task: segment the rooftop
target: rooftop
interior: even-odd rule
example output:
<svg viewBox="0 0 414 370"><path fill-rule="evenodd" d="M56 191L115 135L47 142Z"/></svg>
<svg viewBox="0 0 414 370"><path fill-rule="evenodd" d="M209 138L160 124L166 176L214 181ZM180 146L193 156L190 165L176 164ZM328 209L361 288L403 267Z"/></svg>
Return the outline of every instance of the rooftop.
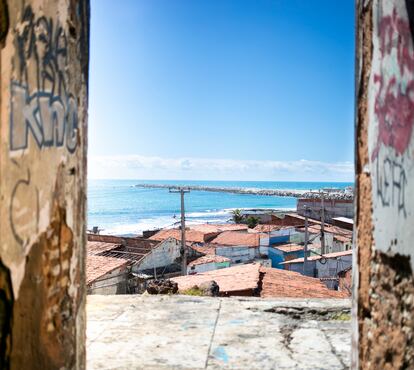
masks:
<svg viewBox="0 0 414 370"><path fill-rule="evenodd" d="M332 218L332 220L338 221L350 224L354 225L352 224L354 224L354 220L352 218L342 217L334 217L336 218Z"/></svg>
<svg viewBox="0 0 414 370"><path fill-rule="evenodd" d="M327 259L336 258L349 255L352 255L353 251L351 248L350 250L325 254L322 256ZM285 262L279 263L282 264L300 263L304 263L304 258L296 258L298 259L293 259ZM308 261L312 261L319 260L323 257L321 256L317 255L315 256L311 256L307 258Z"/></svg>
<svg viewBox="0 0 414 370"><path fill-rule="evenodd" d="M172 278L173 281L177 282L180 291L184 291L191 288L196 285L213 280L216 281L220 288L220 292L231 295L237 292L244 291L252 291L258 288L259 276L259 264L247 264L245 265L240 265L227 268L210 271L203 273Z"/></svg>
<svg viewBox="0 0 414 370"><path fill-rule="evenodd" d="M179 290L183 292L197 285L214 280L219 285L221 294L226 295L259 295L263 297L285 297L308 298L342 298L347 296L341 292L330 290L318 279L307 277L295 272L285 270L270 268L265 268L253 263L200 273L195 275L191 275L176 277L171 279L178 283Z"/></svg>
<svg viewBox="0 0 414 370"><path fill-rule="evenodd" d="M97 255L90 255L88 254L86 262L86 284L89 284L97 280L101 277L110 272L118 268L131 264L132 262L128 260L110 257L105 257Z"/></svg>
<svg viewBox="0 0 414 370"><path fill-rule="evenodd" d="M350 230L339 227L340 226L325 225L324 230L326 231L325 232L333 234L335 237L340 236L346 237L350 239L352 238L353 232ZM308 227L309 234L310 233L316 234L319 233L321 229L321 225L312 225ZM303 227L298 227L297 229L303 231L304 233L305 228Z"/></svg>
<svg viewBox="0 0 414 370"><path fill-rule="evenodd" d="M194 297L177 295L169 296L128 295L109 296L89 295L87 299L87 369L147 369L152 370L181 369L276 369L313 369L332 370L350 368L351 324L349 320L350 301L346 299L283 299Z"/></svg>
<svg viewBox="0 0 414 370"><path fill-rule="evenodd" d="M328 289L319 279L305 276L295 272L272 268L261 267L259 272L264 273L262 284L262 290L260 296L266 298L273 297L308 298L344 298L348 296L346 293Z"/></svg>
<svg viewBox="0 0 414 370"><path fill-rule="evenodd" d="M150 241L140 238L124 238L106 235L92 235L88 235L86 269L86 283L90 284L106 274L120 267L132 264L140 260L156 246L159 242Z"/></svg>
<svg viewBox="0 0 414 370"><path fill-rule="evenodd" d="M234 246L241 246L258 247L260 243L260 238L261 234L257 233L238 232L234 231L227 231L220 234L215 238L211 240L211 244L223 245Z"/></svg>
<svg viewBox="0 0 414 370"><path fill-rule="evenodd" d="M194 230L190 230L186 230L186 241L196 243L203 243L208 241L217 236L219 232L215 231L208 230L210 231L203 230L205 231ZM154 235L149 238L150 240L161 241L171 237L181 241L181 229L163 229L158 232Z"/></svg>
<svg viewBox="0 0 414 370"><path fill-rule="evenodd" d="M188 226L189 229L199 231L205 233L219 233L225 231L238 231L247 230L248 226L244 224L232 224L228 223L230 224L204 224L192 225Z"/></svg>
<svg viewBox="0 0 414 370"><path fill-rule="evenodd" d="M197 265L200 265L210 263L219 263L228 262L232 261L228 258L216 255L206 255L201 257L200 257L193 261L188 264L189 267Z"/></svg>
<svg viewBox="0 0 414 370"><path fill-rule="evenodd" d="M272 245L272 247L286 253L291 252L300 251L304 249L304 247L305 246L293 243L292 244L274 245ZM311 244L308 244L308 249L312 249L316 247L315 246Z"/></svg>

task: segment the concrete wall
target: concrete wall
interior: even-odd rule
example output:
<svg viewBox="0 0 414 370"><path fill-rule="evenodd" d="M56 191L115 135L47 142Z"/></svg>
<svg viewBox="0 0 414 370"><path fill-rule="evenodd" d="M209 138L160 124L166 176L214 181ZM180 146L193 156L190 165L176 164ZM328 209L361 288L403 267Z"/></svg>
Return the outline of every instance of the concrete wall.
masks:
<svg viewBox="0 0 414 370"><path fill-rule="evenodd" d="M0 4L0 57L1 63L0 130L0 324L0 368L25 369L37 369L84 368L85 317L84 313L85 297L84 257L85 246L87 107L89 36L89 0L16 0L12 1L2 0Z"/></svg>
<svg viewBox="0 0 414 370"><path fill-rule="evenodd" d="M253 261L257 257L259 257L259 248L255 248L246 246L231 246L233 247L225 246L217 246L216 249L216 255L222 256L231 259L231 263L237 263Z"/></svg>
<svg viewBox="0 0 414 370"><path fill-rule="evenodd" d="M172 264L181 257L180 252L181 247L181 243L175 239L170 238L163 241L158 245L139 263L133 266L133 271L136 272L156 268L167 266Z"/></svg>
<svg viewBox="0 0 414 370"><path fill-rule="evenodd" d="M329 222L335 217L344 217L353 218L354 214L354 208L352 200L324 200L325 216L325 221ZM309 217L320 220L321 210L321 200L317 199L304 199L300 198L297 202L297 213L300 215L305 216L304 207L306 206L310 212L308 215Z"/></svg>
<svg viewBox="0 0 414 370"><path fill-rule="evenodd" d="M210 262L212 263L208 263L196 265L187 268L187 273L190 274L200 273L219 269L224 268L230 267L230 262L220 262L222 263Z"/></svg>
<svg viewBox="0 0 414 370"><path fill-rule="evenodd" d="M128 279L129 277L128 268L124 266L114 270L106 274L95 281L88 286L87 293L90 294L103 294L107 295L114 294L128 294Z"/></svg>
<svg viewBox="0 0 414 370"><path fill-rule="evenodd" d="M358 270L353 274L356 315L353 344L353 367L364 369L414 369L414 242L414 142L413 137L414 115L414 51L413 42L414 8L412 0L372 0L357 2L357 65L356 82L358 102L356 112L356 239Z"/></svg>
<svg viewBox="0 0 414 370"><path fill-rule="evenodd" d="M327 259L325 264L321 263L321 261L317 260L315 265L316 271L316 276L314 276L318 278L331 277L337 277L339 272L344 270L351 266L352 266L352 255L347 256L343 256L336 258L331 258ZM338 281L326 281L325 284L331 289L336 289L338 285Z"/></svg>

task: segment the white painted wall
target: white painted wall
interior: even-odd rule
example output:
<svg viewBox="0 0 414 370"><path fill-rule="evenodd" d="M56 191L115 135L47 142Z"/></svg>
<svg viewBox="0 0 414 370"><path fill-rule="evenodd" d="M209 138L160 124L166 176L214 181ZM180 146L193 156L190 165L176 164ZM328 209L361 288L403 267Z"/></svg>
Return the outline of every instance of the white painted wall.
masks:
<svg viewBox="0 0 414 370"><path fill-rule="evenodd" d="M217 246L216 249L216 255L222 256L230 258L232 263L237 263L253 261L257 257L259 257L259 248L255 248L246 246Z"/></svg>
<svg viewBox="0 0 414 370"><path fill-rule="evenodd" d="M91 284L87 287L88 294L100 294L104 295L123 294L127 294L127 289L126 289L128 277L127 270L125 267L121 267L110 272L101 277L96 281Z"/></svg>
<svg viewBox="0 0 414 370"><path fill-rule="evenodd" d="M167 266L173 264L176 259L180 257L180 253L181 243L175 239L171 238L168 238L155 247L141 262L134 266L132 270L136 272L156 268Z"/></svg>

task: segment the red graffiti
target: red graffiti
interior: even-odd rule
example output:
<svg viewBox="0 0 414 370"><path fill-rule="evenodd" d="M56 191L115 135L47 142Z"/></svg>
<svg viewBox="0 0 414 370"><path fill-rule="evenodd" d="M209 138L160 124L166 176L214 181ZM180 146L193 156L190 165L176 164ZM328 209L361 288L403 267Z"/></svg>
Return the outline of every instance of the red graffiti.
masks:
<svg viewBox="0 0 414 370"><path fill-rule="evenodd" d="M381 144L393 148L398 155L402 155L409 146L414 123L414 80L401 77L393 76L385 82L382 75L375 74L374 77L374 83L379 83L379 90L376 96L375 105L375 114L378 120L378 137L376 146L372 154L372 160L377 158ZM382 58L390 56L395 46L397 53L397 59L401 76L407 71L411 77L414 67L414 56L411 33L408 21L398 18L395 9L392 16L387 16L382 18L379 24L380 52Z"/></svg>
<svg viewBox="0 0 414 370"><path fill-rule="evenodd" d="M404 74L404 67L410 72L414 72L414 50L409 46L412 42L410 27L408 21L398 17L395 8L392 15L383 17L379 23L380 52L382 57L384 57L391 54L393 46L395 46L397 50L397 58L401 74Z"/></svg>

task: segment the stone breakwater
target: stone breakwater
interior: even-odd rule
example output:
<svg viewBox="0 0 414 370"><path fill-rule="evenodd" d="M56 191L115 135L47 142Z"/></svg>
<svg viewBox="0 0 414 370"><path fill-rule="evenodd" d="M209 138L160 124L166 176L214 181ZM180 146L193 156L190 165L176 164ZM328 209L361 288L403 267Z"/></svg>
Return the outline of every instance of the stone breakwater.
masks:
<svg viewBox="0 0 414 370"><path fill-rule="evenodd" d="M242 194L287 197L303 198L310 199L320 199L321 195L318 191L296 190L267 189L255 188L220 187L191 185L193 186L183 186L163 184L136 184L135 187L146 188L163 188L176 190L182 188L188 189L194 191L203 191L216 192ZM324 198L328 200L353 200L353 190L345 190L339 189L335 190L331 189L328 191L324 191Z"/></svg>

